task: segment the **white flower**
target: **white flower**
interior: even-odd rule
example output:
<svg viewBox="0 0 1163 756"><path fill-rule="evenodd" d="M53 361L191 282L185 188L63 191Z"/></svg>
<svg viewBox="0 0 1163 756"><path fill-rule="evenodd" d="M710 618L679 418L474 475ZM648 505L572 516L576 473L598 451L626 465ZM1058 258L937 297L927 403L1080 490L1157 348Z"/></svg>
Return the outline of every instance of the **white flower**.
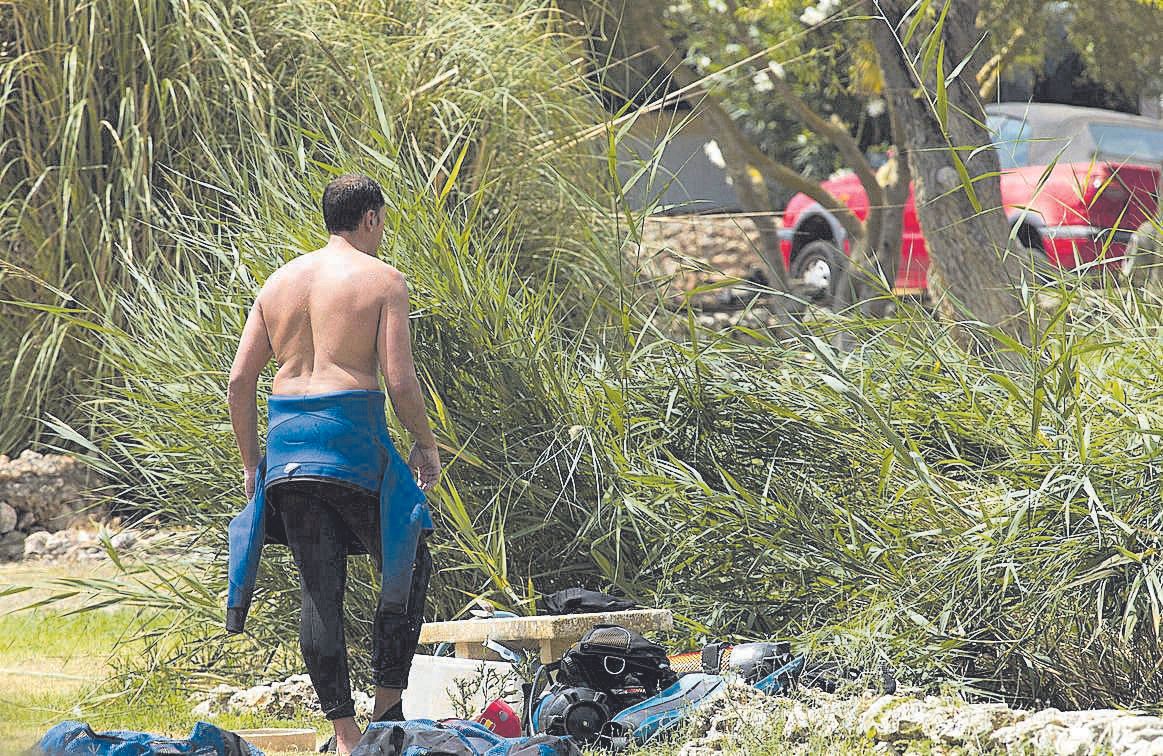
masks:
<svg viewBox="0 0 1163 756"><path fill-rule="evenodd" d="M771 91L774 86L769 76L763 71L758 71L752 78L753 85L756 91L762 93Z"/></svg>
<svg viewBox="0 0 1163 756"><path fill-rule="evenodd" d="M708 0L708 6L710 10L721 13L726 13L728 10L724 0Z"/></svg>
<svg viewBox="0 0 1163 756"><path fill-rule="evenodd" d="M814 6L810 6L804 10L800 17L801 22L810 26L820 23L837 10L839 4L839 0L821 0Z"/></svg>
<svg viewBox="0 0 1163 756"><path fill-rule="evenodd" d="M700 69L707 69L711 64L711 59L707 55L703 55L696 58L696 63Z"/></svg>
<svg viewBox="0 0 1163 756"><path fill-rule="evenodd" d="M768 64L767 69L771 74L782 80L786 78L786 72L782 65L774 61L770 61Z"/></svg>
<svg viewBox="0 0 1163 756"><path fill-rule="evenodd" d="M800 17L800 21L804 24L810 26L816 25L824 20L825 16L817 7L809 7L803 11Z"/></svg>
<svg viewBox="0 0 1163 756"><path fill-rule="evenodd" d="M703 150L709 161L718 168L725 169L726 164L716 140L711 140L703 144Z"/></svg>
<svg viewBox="0 0 1163 756"><path fill-rule="evenodd" d="M869 100L866 106L866 112L871 117L878 117L884 113L886 109L886 101L882 98L877 97Z"/></svg>

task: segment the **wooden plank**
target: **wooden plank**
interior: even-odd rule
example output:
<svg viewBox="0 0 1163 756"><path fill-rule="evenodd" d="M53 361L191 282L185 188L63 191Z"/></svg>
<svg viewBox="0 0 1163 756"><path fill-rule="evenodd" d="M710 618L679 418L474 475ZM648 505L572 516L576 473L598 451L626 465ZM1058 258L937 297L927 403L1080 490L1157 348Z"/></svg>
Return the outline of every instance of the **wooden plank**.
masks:
<svg viewBox="0 0 1163 756"><path fill-rule="evenodd" d="M569 638L562 638L558 639L544 639L540 641L539 657L542 664L547 664L558 661L565 653L577 641Z"/></svg>
<svg viewBox="0 0 1163 756"><path fill-rule="evenodd" d="M460 644L480 644L487 640L514 641L567 640L573 644L596 624L616 624L640 632L667 630L673 628L673 616L668 609L644 609L617 612L540 616L494 619L479 619L424 623L419 642L423 644L450 642Z"/></svg>

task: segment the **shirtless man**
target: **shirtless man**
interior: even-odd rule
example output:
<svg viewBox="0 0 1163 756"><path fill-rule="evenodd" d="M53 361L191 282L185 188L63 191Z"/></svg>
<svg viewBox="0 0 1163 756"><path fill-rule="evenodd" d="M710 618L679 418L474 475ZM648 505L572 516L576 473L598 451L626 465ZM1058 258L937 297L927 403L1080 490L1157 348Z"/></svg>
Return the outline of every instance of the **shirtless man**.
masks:
<svg viewBox="0 0 1163 756"><path fill-rule="evenodd" d="M374 257L385 229L384 199L379 185L367 176L344 175L329 183L323 194L323 215L330 237L327 245L283 265L264 284L245 324L229 378L228 400L232 424L242 458L247 497L254 495L262 456L257 431L257 385L259 374L273 356L278 364L271 399L368 396L381 399L379 377L381 371L394 411L415 442L406 464L417 477L406 484L429 492L438 481L442 467L411 353L407 286L401 272ZM277 511L300 573L303 600L299 644L325 714L333 722L338 753L349 753L362 737L352 707L342 615L348 547L351 535L380 563L379 499L374 492L314 477L267 486L267 497ZM385 609L382 599L375 616L373 662L376 687L373 719L403 719L400 700L417 643L431 560L421 538L415 559L406 614Z"/></svg>

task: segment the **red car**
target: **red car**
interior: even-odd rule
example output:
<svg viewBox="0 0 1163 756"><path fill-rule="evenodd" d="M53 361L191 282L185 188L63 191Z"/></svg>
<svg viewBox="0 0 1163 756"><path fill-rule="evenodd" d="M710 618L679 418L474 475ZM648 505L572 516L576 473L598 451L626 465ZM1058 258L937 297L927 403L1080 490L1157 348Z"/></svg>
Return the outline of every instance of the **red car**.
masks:
<svg viewBox="0 0 1163 756"><path fill-rule="evenodd" d="M1163 121L1104 110L1052 104L1003 103L986 106L988 125L1002 164L1001 196L1009 221L1018 228L1016 238L1028 247L1044 250L1055 267L1071 269L1102 259L1097 267L1121 265L1129 236L1158 206L1157 194L1163 157ZM849 250L844 230L832 214L806 195L798 194L790 201L782 218L781 251L792 278L801 279L813 297L830 299L840 249ZM911 192L904 211L902 258L896 282L897 291L920 293L926 289L929 259ZM856 175L849 173L822 184L864 220L868 211L868 198Z"/></svg>

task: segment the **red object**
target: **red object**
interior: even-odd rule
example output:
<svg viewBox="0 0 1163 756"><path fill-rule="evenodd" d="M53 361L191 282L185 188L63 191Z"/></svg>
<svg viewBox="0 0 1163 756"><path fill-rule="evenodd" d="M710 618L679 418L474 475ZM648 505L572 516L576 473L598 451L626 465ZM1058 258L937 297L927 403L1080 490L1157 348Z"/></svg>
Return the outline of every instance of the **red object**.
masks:
<svg viewBox="0 0 1163 756"><path fill-rule="evenodd" d="M1101 259L1092 269L1119 266L1131 233L1155 212L1163 155L1163 124L1151 119L1094 109L1044 104L1004 103L987 107L989 127L1002 164L1001 197L1010 226L1019 228L1017 238L1033 248L1041 247L1057 268L1076 268ZM781 251L787 270L809 277L808 255L795 261L808 243L823 240L848 252L848 242L834 216L805 194L792 197L782 218ZM917 218L911 187L904 210L901 261L895 286L899 290L918 292L927 288L928 251ZM849 174L824 182L822 186L863 220L868 215L869 200L857 176ZM975 167L969 157L968 169L973 176Z"/></svg>
<svg viewBox="0 0 1163 756"><path fill-rule="evenodd" d="M498 735L508 738L520 737L522 733L520 719L515 710L502 699L496 699L490 703L475 721L483 724Z"/></svg>

